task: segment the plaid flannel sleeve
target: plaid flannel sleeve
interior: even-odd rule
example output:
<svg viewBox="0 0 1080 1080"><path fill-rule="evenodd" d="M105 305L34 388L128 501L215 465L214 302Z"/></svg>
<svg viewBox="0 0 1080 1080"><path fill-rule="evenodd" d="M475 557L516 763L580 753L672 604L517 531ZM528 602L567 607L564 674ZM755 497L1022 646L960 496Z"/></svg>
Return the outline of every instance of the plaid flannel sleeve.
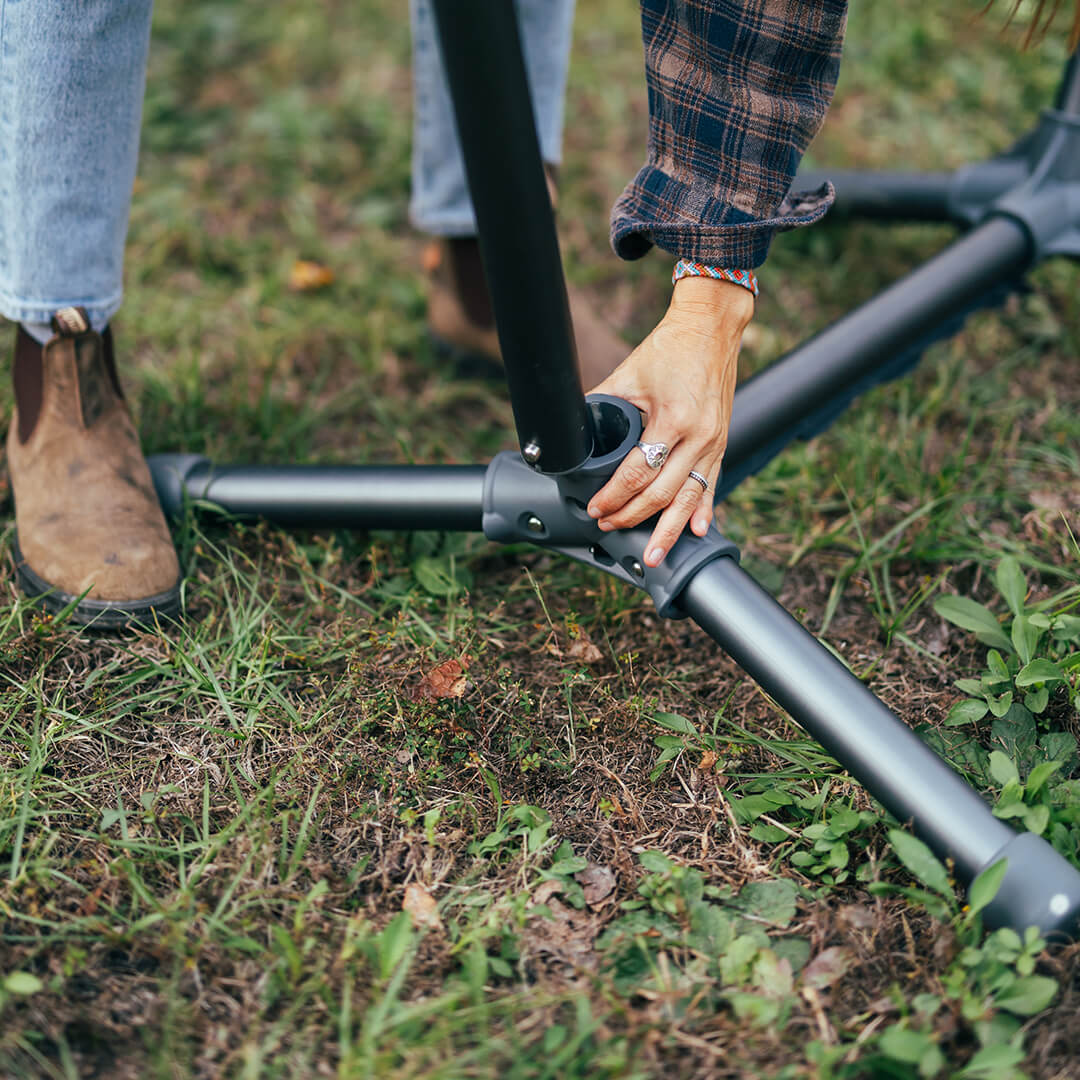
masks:
<svg viewBox="0 0 1080 1080"><path fill-rule="evenodd" d="M835 86L846 19L846 0L641 0L650 119L646 163L616 202L612 214L612 244L618 256L638 259L654 244L679 257L719 266L751 268L764 262L774 232L819 220L834 200L831 184L810 193L788 193L802 154L823 120Z"/></svg>

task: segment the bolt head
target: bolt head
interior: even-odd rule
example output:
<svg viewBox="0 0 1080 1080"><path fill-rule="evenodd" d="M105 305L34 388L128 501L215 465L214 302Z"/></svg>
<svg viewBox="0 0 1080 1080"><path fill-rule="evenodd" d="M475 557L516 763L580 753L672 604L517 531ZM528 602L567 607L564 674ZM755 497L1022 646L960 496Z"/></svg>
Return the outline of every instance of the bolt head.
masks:
<svg viewBox="0 0 1080 1080"><path fill-rule="evenodd" d="M631 564L630 570L637 578L643 578L645 573L643 566L639 561L635 560Z"/></svg>
<svg viewBox="0 0 1080 1080"><path fill-rule="evenodd" d="M526 526L532 533L543 533L545 530L545 526L542 520L535 515L529 515L526 521Z"/></svg>
<svg viewBox="0 0 1080 1080"><path fill-rule="evenodd" d="M522 454L525 461L529 464L535 464L540 460L541 452L540 446L535 442L529 442L522 450Z"/></svg>

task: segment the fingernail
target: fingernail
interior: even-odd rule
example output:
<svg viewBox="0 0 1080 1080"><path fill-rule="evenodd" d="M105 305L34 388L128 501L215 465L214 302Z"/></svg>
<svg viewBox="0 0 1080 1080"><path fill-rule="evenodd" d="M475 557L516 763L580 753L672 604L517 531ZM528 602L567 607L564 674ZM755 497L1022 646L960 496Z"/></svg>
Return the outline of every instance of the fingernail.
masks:
<svg viewBox="0 0 1080 1080"><path fill-rule="evenodd" d="M664 549L660 547L655 547L648 552L646 559L646 563L652 566L658 565L663 559L665 555Z"/></svg>
<svg viewBox="0 0 1080 1080"><path fill-rule="evenodd" d="M596 507L590 506L587 511L590 517L595 519L601 517L601 511Z"/></svg>
<svg viewBox="0 0 1080 1080"><path fill-rule="evenodd" d="M598 528L602 531L606 532L609 531L613 531L614 527L611 522L606 521L602 521L598 523Z"/></svg>

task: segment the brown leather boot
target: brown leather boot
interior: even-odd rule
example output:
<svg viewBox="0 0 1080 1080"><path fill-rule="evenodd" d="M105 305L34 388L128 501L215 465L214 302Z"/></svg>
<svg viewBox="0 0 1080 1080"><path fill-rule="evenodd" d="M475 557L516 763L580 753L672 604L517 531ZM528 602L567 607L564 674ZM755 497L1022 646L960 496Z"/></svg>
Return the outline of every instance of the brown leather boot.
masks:
<svg viewBox="0 0 1080 1080"><path fill-rule="evenodd" d="M435 239L425 247L422 258L423 267L428 279L428 326L435 344L460 358L477 356L501 366L501 354L490 300L483 272L478 242L475 237ZM570 285L568 297L583 384L586 391L599 383L625 359L631 349L595 311L580 291ZM548 186L554 206L557 202L553 168L547 165Z"/></svg>
<svg viewBox="0 0 1080 1080"><path fill-rule="evenodd" d="M20 327L16 339L15 368L16 411L8 434L7 453L16 513L16 563L20 587L54 613L77 601L71 620L104 628L153 623L156 617L176 617L180 610L180 575L177 557L115 371L110 330L101 335L91 330L83 309L67 308L53 316L54 337L42 347Z"/></svg>
<svg viewBox="0 0 1080 1080"><path fill-rule="evenodd" d="M425 246L422 264L428 278L428 327L435 345L459 357L477 356L501 366L501 353L489 296L483 274L478 242L474 237L437 239ZM568 285L568 298L584 388L588 390L606 378L629 354L631 349L595 311L580 291Z"/></svg>

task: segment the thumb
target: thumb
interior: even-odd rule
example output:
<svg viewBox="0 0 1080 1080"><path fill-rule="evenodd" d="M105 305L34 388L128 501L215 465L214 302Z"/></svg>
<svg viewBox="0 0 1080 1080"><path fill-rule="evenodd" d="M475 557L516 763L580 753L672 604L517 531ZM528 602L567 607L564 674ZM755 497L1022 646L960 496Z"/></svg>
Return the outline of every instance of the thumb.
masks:
<svg viewBox="0 0 1080 1080"><path fill-rule="evenodd" d="M592 394L603 394L620 397L630 401L638 392L637 384L625 361L591 389L585 392Z"/></svg>

